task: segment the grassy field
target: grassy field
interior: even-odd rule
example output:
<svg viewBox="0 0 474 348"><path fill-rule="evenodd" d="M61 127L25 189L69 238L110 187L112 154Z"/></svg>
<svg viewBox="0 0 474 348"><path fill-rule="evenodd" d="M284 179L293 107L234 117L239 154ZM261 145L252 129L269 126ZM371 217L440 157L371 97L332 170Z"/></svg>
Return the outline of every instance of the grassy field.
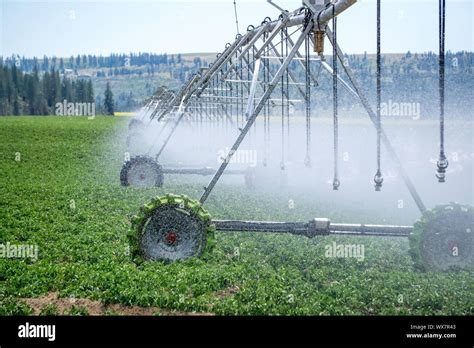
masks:
<svg viewBox="0 0 474 348"><path fill-rule="evenodd" d="M125 148L121 139L112 141L119 130L125 128L128 121L126 117L69 118L47 117L1 117L0 122L0 244L38 245L38 260L28 259L0 258L0 315L10 315L40 313L45 314L163 314L209 313L221 315L378 315L416 314L474 315L474 282L472 273L423 273L415 271L408 253L408 241L401 239L330 237L310 239L286 235L262 235L235 233L217 233L215 248L201 258L172 264L149 262L137 266L130 260L126 235L130 225L129 218L152 197L170 192L187 194L195 199L202 191L202 185L189 182L173 183L160 189L137 189L120 187L118 174L122 163ZM300 209L288 210L286 197L281 198L279 193L262 195L231 184L220 186L205 205L214 218L225 218L306 220L319 207L302 203ZM365 260L325 258L325 246L334 242L365 245ZM339 221L365 220L356 209L350 215L319 202L326 209L333 209Z"/></svg>

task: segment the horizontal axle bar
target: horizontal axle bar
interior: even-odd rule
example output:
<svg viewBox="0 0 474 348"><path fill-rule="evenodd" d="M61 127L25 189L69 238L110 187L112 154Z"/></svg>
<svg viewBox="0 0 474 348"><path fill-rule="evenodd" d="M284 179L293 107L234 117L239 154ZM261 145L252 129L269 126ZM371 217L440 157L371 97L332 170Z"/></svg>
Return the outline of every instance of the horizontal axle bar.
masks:
<svg viewBox="0 0 474 348"><path fill-rule="evenodd" d="M268 222L228 220L213 220L217 230L225 232L256 232L279 233L288 233L296 235L303 235L309 237L313 237L319 235L342 235L365 236L381 236L408 237L413 230L413 226L381 225L351 224L331 223L329 219L323 218L318 218L307 222Z"/></svg>
<svg viewBox="0 0 474 348"><path fill-rule="evenodd" d="M207 168L164 168L163 171L164 174L170 174L191 175L196 175L207 176L214 175L216 169L209 167L205 167ZM244 170L229 170L224 174L229 175L245 175L246 171Z"/></svg>
<svg viewBox="0 0 474 348"><path fill-rule="evenodd" d="M248 80L232 79L226 79L225 82L239 83L248 84L252 82L253 81ZM290 83L285 83L285 84L297 86L306 86L306 83L292 82L288 82ZM271 83L265 83L260 81L260 85L264 85L267 86ZM311 86L317 87L317 85L313 83Z"/></svg>
<svg viewBox="0 0 474 348"><path fill-rule="evenodd" d="M224 100L231 100L229 101L236 100L248 100L248 97L233 97L214 95L201 95L200 99L201 98L208 98ZM301 99L283 99L284 102L289 101L287 102L293 103L305 102ZM201 104L204 106L207 104L216 104L219 102L206 102ZM267 99L270 101L278 102L282 101L282 99ZM256 100L261 100L261 97L257 97Z"/></svg>
<svg viewBox="0 0 474 348"><path fill-rule="evenodd" d="M266 59L277 59L282 60L280 59L285 59L288 57L284 56L280 56L272 55L270 56L261 56L261 58ZM293 60L296 61L306 61L306 58L295 57L291 59ZM315 58L310 58L309 61L321 61L321 58L319 57L313 57Z"/></svg>

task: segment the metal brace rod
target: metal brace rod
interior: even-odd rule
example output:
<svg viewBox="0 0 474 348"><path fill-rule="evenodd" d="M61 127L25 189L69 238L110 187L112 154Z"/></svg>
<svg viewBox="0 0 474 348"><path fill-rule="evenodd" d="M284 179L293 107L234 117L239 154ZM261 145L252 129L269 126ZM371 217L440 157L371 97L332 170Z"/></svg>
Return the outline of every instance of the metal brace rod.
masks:
<svg viewBox="0 0 474 348"><path fill-rule="evenodd" d="M286 24L290 18L286 18L278 21L276 26L273 25L276 22L269 22L256 29L262 30L260 29L268 29L268 26L273 26L274 28L270 36L264 41L263 45L259 48L255 47L256 39L254 43L253 41L253 46L256 50L253 55L254 59L262 58L261 55L262 51L266 49L268 45L270 45L275 37L279 32ZM230 69L224 72L221 78L222 80L226 79L231 71L234 70L237 72L236 63L235 63L230 66ZM247 64L251 64L246 60L245 54L241 54L239 57L241 59L245 59ZM260 36L264 34L268 30L264 30ZM247 52L251 47L247 47ZM288 36L290 38L292 34Z"/></svg>
<svg viewBox="0 0 474 348"><path fill-rule="evenodd" d="M266 28L266 25L260 27L257 32L252 39L245 48L244 48L236 59L236 61L237 61L243 58L246 53L252 48L253 48L255 44L261 37L263 35Z"/></svg>
<svg viewBox="0 0 474 348"><path fill-rule="evenodd" d="M381 139L389 155L395 163L400 174L417 206L421 213L426 212L426 207L423 202L412 182L405 170L398 156L382 127L381 132ZM338 58L342 65L347 75L359 97L359 99L367 112L374 126L377 127L377 117L375 113L372 109L361 89L350 68L344 59L342 51L338 43L336 49ZM332 31L328 28L326 28L326 33L332 45L333 43L334 45Z"/></svg>
<svg viewBox="0 0 474 348"><path fill-rule="evenodd" d="M237 84L238 83L243 83L243 84L247 89L248 90L250 94L250 89L248 85L247 84L253 82L250 80L235 80ZM241 58L245 61L247 67L250 66L250 62L248 61L246 55ZM271 71L264 65L264 70L265 68L270 77L271 75ZM263 90L264 88L265 82L260 81L259 83L262 88ZM290 100L289 95L286 94L286 91L284 91L286 97ZM297 86L301 85L295 82L291 84L293 84ZM246 99L248 98L238 97L234 97L243 100L241 99ZM237 71L236 67L231 68L237 72ZM284 59L280 59L281 64L283 60ZM238 77L238 74L235 75ZM290 70L290 74L292 74L291 72ZM294 78L294 75L290 75L293 76ZM296 78L295 80L292 81L296 81ZM289 103L292 104L294 103Z"/></svg>
<svg viewBox="0 0 474 348"><path fill-rule="evenodd" d="M290 71L289 69L288 74L290 78L293 83L297 83L297 80L295 76L291 70ZM274 43L270 43L270 47L274 52L278 57L279 55L277 48L272 44ZM299 85L296 85L297 88L299 92L303 98L305 97L305 93ZM279 58L279 59L282 64L284 60L283 58ZM297 52L298 54L298 51ZM295 54L296 56L296 53Z"/></svg>
<svg viewBox="0 0 474 348"><path fill-rule="evenodd" d="M178 110L178 116L170 132L165 140L156 156L156 160L158 160L178 126L185 115L189 106L189 101L193 95L193 93L198 87L196 85L193 89L193 84L197 82L198 84L200 83L199 76L195 75L186 86L183 93L179 93L182 97ZM158 122L168 113L174 108L171 105L171 109L169 108L163 113L158 118ZM173 102L174 104L174 100L177 98L174 98ZM165 126L169 123L167 122Z"/></svg>
<svg viewBox="0 0 474 348"><path fill-rule="evenodd" d="M270 34L267 39L263 44L261 48L256 51L255 56L256 57L258 58L267 47L269 43L271 43L276 36L280 31L287 23L289 21L289 17L286 17L281 20L278 23L274 28Z"/></svg>
<svg viewBox="0 0 474 348"><path fill-rule="evenodd" d="M253 81L247 80L224 80L228 82L241 83L250 83ZM287 84L289 85L302 86L306 86L306 84L304 83L299 83L291 82ZM264 85L268 85L268 83L264 83L262 82L259 84ZM201 97L203 97L202 94Z"/></svg>
<svg viewBox="0 0 474 348"><path fill-rule="evenodd" d="M337 74L337 78L350 93L357 98L359 98L359 96L355 90L351 88L349 84L339 75L341 74ZM324 57L323 56L321 60L321 64L331 75L333 74L333 70L331 66L327 63Z"/></svg>
<svg viewBox="0 0 474 348"><path fill-rule="evenodd" d="M236 68L235 67L237 62L238 61L243 58L245 53L253 46L264 33L265 32L268 25L268 23L265 24L265 25L260 28L256 39L252 41L252 45L248 45L248 47L244 50L242 50L242 53L236 58L236 62L233 63L227 71L223 74L222 79L226 79L231 70ZM281 19L280 24L279 24L275 26L271 35L270 34L270 38L265 41L261 48L257 50L257 53L253 56L259 59L259 55L273 39L283 27L287 22L289 20L286 18L282 20Z"/></svg>
<svg viewBox="0 0 474 348"><path fill-rule="evenodd" d="M178 113L178 116L170 132L165 140L156 156L156 161L158 161L158 160L165 148L171 138L178 126L181 121L186 114L187 109L189 104L187 104L183 112Z"/></svg>
<svg viewBox="0 0 474 348"><path fill-rule="evenodd" d="M236 51L242 47L243 43L247 40L251 32L247 32L245 35L238 39L230 46L224 51L225 53L220 56L211 68L207 71L205 76L201 80L196 87L197 93L198 98L199 96L205 88L206 89L210 81L210 77L217 71L221 70L223 66L225 66L232 58Z"/></svg>
<svg viewBox="0 0 474 348"><path fill-rule="evenodd" d="M245 115L247 119L253 113L254 99L257 85L258 81L258 77L260 69L260 65L261 61L262 60L258 59L255 61L255 65L253 75L252 83L250 89L250 94L248 98L247 107Z"/></svg>
<svg viewBox="0 0 474 348"><path fill-rule="evenodd" d="M227 76L233 69L236 73L237 78L238 76L237 69L235 64L232 64L229 69L223 75L221 79L222 80L224 80L226 75ZM250 93L250 88L245 84L253 82L249 80L231 80L229 81L233 81L237 83L244 83L244 85ZM238 57L242 57L240 58L245 61L247 67L250 66L250 62L244 54L242 54ZM270 77L271 75L271 71L264 64L264 70L265 68L268 73ZM259 83L261 86L263 90L264 88L264 82L260 81ZM290 72L289 72L293 78L293 81L297 81L296 80L296 79L290 70ZM293 82L292 85L300 86L300 84ZM270 43L272 42L267 40L269 46L274 44ZM259 59L255 54L254 56L254 60ZM279 55L275 47L274 49L275 51L277 55ZM279 58L281 63L282 61L283 63L283 59ZM287 96L285 91L285 95L289 100L289 96ZM256 50L255 44L253 46Z"/></svg>
<svg viewBox="0 0 474 348"><path fill-rule="evenodd" d="M239 73L237 68L236 68L235 64L231 64L230 68L223 74L223 76L227 74L231 71L234 70L236 74L236 78L239 78ZM247 60L245 56L243 56L242 59L243 60L245 61L247 68L250 64L248 60ZM244 85L250 93L250 90L248 86L244 84ZM198 96L199 97L201 97L203 90L202 90ZM239 81L244 81L244 80L240 80L240 78ZM245 80L245 81L249 81L247 80Z"/></svg>
<svg viewBox="0 0 474 348"><path fill-rule="evenodd" d="M270 55L272 56L260 56L260 58L265 59L278 59L281 57ZM306 59L302 57L296 57L298 58L293 58L294 61L306 61ZM318 58L311 58L310 61L320 61L320 59ZM284 56L283 58L285 58Z"/></svg>
<svg viewBox="0 0 474 348"><path fill-rule="evenodd" d="M235 82L238 83L244 83L244 85L250 93L249 87L245 84L252 82L248 80L237 80L241 82ZM245 55L243 55L242 58L245 62L248 68L250 65L250 63ZM269 77L270 76L271 78L271 72L269 68L265 66L265 63L263 67L267 72ZM278 50L276 50L275 46L269 40L268 44L273 46L276 53L278 56ZM259 83L263 90L265 90L265 83L261 81ZM289 71L290 76L291 76L293 81L296 81L296 79L292 73L293 72ZM290 99L290 96L286 94L285 90L284 93L287 99ZM300 85L296 82L294 82L290 84L298 86ZM254 60L261 58L259 57L257 58L254 54ZM237 74L237 70L236 67L230 68L234 69ZM283 59L280 58L280 63L283 63ZM229 69L226 73L227 73L231 72L230 71ZM238 74L235 75L238 77ZM255 45L254 46L256 49Z"/></svg>
<svg viewBox="0 0 474 348"><path fill-rule="evenodd" d="M248 100L248 98L242 97L233 97L219 96L217 99L222 101L217 101L212 103L212 104L217 105L228 104L232 104L229 102L224 101L226 100ZM304 100L302 99L288 99L290 105L297 103L304 102ZM281 102L281 99L269 99L270 101L275 102ZM259 100L262 98L260 97L254 97L254 100ZM200 98L210 98L210 96L203 96ZM195 106L194 108L190 108L189 110L193 110L196 109ZM282 102L286 105L288 103Z"/></svg>
<svg viewBox="0 0 474 348"><path fill-rule="evenodd" d="M200 198L200 202L204 203L215 186L225 169L247 134L261 110L278 84L281 77L287 68L306 37L312 29L312 27L308 25L303 31L290 53L279 69L265 93L252 114L249 118L244 128L241 132L224 161L216 173Z"/></svg>
<svg viewBox="0 0 474 348"><path fill-rule="evenodd" d="M196 93L197 97L206 89L210 81L210 77L228 63L233 58L234 54L237 50L241 49L244 44L249 42L255 34L255 30L248 32L243 36L235 40L234 43L227 47L211 68L209 68L203 76L196 75L182 90L182 92L175 95L169 104L158 118L158 122L173 108L176 100L181 100L181 104L186 108L191 97ZM304 24L305 20L305 14L295 14L299 11L295 11L289 15L286 21L280 20L266 23L262 25L266 31L273 31L275 35L279 32L276 29L282 22L284 26L296 26ZM339 0L335 5L335 10L330 10L326 9L320 12L318 16L320 20L320 23L329 21L333 16L342 12L356 2L356 0ZM157 156L159 157L179 124L184 114L183 112L177 119L169 135L165 141ZM305 31L309 33L312 26L308 25ZM267 40L270 45L272 40ZM272 90L276 87L271 85ZM300 86L297 86L299 91ZM247 65L250 63L247 61Z"/></svg>
<svg viewBox="0 0 474 348"><path fill-rule="evenodd" d="M279 6L275 3L274 4L273 0L267 0L268 3L276 8L280 11L285 14L288 14L288 11L285 10Z"/></svg>
<svg viewBox="0 0 474 348"><path fill-rule="evenodd" d="M294 60L298 60L301 66L306 70L305 64L303 64L303 60L305 60L305 58L299 53L301 52L297 52L297 58L294 58ZM312 72L310 72L310 76L316 86L319 85L317 79ZM292 47L294 44L290 36L288 37L288 41ZM313 58L315 59L309 59L312 60L316 61L321 60L318 58ZM311 40L310 40L311 42L313 41Z"/></svg>
<svg viewBox="0 0 474 348"><path fill-rule="evenodd" d="M157 120L159 121L176 106L175 104L178 100L181 103L188 100L190 95L190 91L195 83L199 83L200 79L200 75L196 74L188 82L181 90L181 91L172 98L169 104L162 113L158 116ZM153 117L156 115L152 115Z"/></svg>
<svg viewBox="0 0 474 348"><path fill-rule="evenodd" d="M229 61L237 49L239 49L247 39L250 33L246 33L244 36L238 37L234 41L229 47L225 49L222 55L214 62L213 66L208 69L202 79L202 83L207 83L209 78L217 71Z"/></svg>

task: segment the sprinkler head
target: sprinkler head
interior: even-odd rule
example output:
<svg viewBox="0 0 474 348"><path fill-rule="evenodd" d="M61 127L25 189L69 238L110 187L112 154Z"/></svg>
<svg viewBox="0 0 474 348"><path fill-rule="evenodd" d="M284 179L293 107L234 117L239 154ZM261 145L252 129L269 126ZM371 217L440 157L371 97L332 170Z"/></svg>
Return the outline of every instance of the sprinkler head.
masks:
<svg viewBox="0 0 474 348"><path fill-rule="evenodd" d="M437 178L439 183L445 183L446 181L446 177L445 173L441 173L439 171L436 175Z"/></svg>
<svg viewBox="0 0 474 348"><path fill-rule="evenodd" d="M338 179L334 179L333 184L333 190L335 190L335 191L339 189L340 185L340 181Z"/></svg>
<svg viewBox="0 0 474 348"><path fill-rule="evenodd" d="M448 168L449 164L449 163L444 155L441 155L440 158L437 163L437 172L436 177L438 178L438 182L441 183L445 183L446 181L446 169Z"/></svg>
<svg viewBox="0 0 474 348"><path fill-rule="evenodd" d="M306 157L304 163L307 168L310 168L311 166L311 159L308 157Z"/></svg>
<svg viewBox="0 0 474 348"><path fill-rule="evenodd" d="M382 185L384 181L382 174L380 171L377 171L377 172L374 178L375 186L375 191L380 192L382 187Z"/></svg>

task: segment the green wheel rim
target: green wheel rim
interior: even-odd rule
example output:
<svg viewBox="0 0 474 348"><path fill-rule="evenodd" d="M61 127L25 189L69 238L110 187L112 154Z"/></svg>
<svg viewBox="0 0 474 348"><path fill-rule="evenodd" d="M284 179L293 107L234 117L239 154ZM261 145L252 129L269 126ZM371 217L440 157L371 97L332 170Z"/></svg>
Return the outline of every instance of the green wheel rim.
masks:
<svg viewBox="0 0 474 348"><path fill-rule="evenodd" d="M169 194L165 196L155 198L141 208L139 214L132 218L132 228L129 235L132 257L138 263L148 260L157 261L166 261L170 262L188 259L192 257L199 257L211 247L215 230L215 226L211 224L211 219L209 214L202 206L199 201L193 200L184 195L177 195Z"/></svg>

